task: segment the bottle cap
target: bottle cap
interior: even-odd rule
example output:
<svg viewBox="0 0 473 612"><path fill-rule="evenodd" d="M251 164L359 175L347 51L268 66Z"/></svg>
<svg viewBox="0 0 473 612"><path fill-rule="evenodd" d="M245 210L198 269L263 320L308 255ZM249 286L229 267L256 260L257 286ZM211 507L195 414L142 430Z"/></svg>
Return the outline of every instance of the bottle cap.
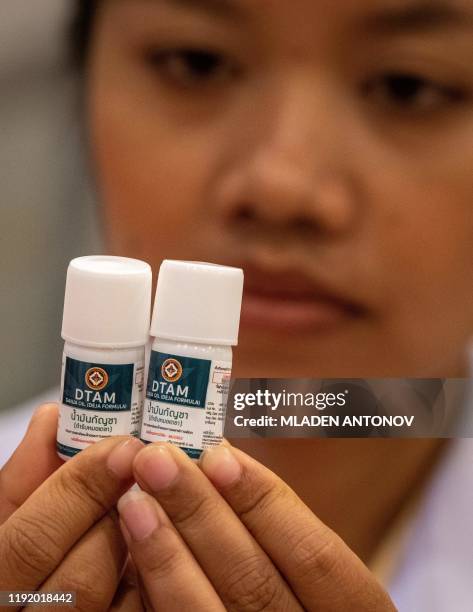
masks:
<svg viewBox="0 0 473 612"><path fill-rule="evenodd" d="M151 304L152 270L147 263L133 259L109 256L90 256L73 259L70 263L67 274L62 331L62 339L80 345L102 348L123 348L145 345L148 339Z"/></svg>
<svg viewBox="0 0 473 612"><path fill-rule="evenodd" d="M159 271L151 330L151 336L180 341L222 345L237 345L243 286L243 269L200 262L164 260Z"/></svg>

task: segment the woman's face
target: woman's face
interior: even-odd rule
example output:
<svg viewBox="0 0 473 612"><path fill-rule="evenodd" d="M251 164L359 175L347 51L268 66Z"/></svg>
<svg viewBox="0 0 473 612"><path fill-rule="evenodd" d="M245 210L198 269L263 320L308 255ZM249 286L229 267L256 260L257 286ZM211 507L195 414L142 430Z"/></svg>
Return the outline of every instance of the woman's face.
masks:
<svg viewBox="0 0 473 612"><path fill-rule="evenodd" d="M473 2L465 1L381 0L101 0L90 57L89 100L91 136L111 251L149 260L157 270L162 258L195 259L244 267L246 287L235 373L239 376L297 377L312 376L461 376L465 346L473 327Z"/></svg>

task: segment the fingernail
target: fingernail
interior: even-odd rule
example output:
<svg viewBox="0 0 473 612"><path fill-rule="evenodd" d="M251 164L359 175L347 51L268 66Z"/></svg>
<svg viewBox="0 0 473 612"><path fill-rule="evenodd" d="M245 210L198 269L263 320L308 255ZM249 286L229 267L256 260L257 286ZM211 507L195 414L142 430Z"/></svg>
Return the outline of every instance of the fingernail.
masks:
<svg viewBox="0 0 473 612"><path fill-rule="evenodd" d="M135 463L135 468L139 475L141 480L153 491L157 492L166 488L172 484L177 478L179 471L178 466L169 450L165 446L153 445L146 448Z"/></svg>
<svg viewBox="0 0 473 612"><path fill-rule="evenodd" d="M139 542L149 537L155 530L159 524L157 513L152 499L145 493L141 491L130 491L121 497L117 505L118 512L127 532L124 535L134 541Z"/></svg>
<svg viewBox="0 0 473 612"><path fill-rule="evenodd" d="M111 452L108 458L107 463L109 470L113 472L118 478L123 480L131 478L133 474L133 469L132 465L135 457L144 446L142 442L136 438L131 438L117 445Z"/></svg>
<svg viewBox="0 0 473 612"><path fill-rule="evenodd" d="M214 484L219 487L225 487L234 483L241 477L241 466L234 454L227 446L220 445L213 448L207 449L204 453L201 460L201 466L203 471Z"/></svg>

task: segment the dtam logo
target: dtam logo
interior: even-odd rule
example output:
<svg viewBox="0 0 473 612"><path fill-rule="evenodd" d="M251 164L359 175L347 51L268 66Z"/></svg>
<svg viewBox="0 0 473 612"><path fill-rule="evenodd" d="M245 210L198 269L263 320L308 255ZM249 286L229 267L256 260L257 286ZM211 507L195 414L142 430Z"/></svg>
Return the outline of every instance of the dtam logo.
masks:
<svg viewBox="0 0 473 612"><path fill-rule="evenodd" d="M103 389L107 386L109 381L109 377L106 371L102 368L97 367L93 367L88 369L85 375L85 381L87 386L91 389L95 391L99 391Z"/></svg>
<svg viewBox="0 0 473 612"><path fill-rule="evenodd" d="M167 358L163 363L161 367L161 374L164 379L169 382L173 383L179 380L182 376L183 370L181 363L177 360L172 358Z"/></svg>

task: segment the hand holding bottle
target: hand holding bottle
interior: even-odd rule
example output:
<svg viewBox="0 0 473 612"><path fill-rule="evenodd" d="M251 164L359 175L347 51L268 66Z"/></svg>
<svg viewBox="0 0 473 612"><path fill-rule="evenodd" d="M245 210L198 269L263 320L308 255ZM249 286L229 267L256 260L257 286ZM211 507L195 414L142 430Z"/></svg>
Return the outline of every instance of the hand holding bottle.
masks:
<svg viewBox="0 0 473 612"><path fill-rule="evenodd" d="M98 612L108 609L115 597L128 554L127 548L121 535L114 507L118 499L133 484L132 459L143 446L136 438L109 438L92 446L64 465L56 453L57 405L43 406L35 413L25 438L10 460L0 472L0 591L76 591L78 608Z"/></svg>
<svg viewBox="0 0 473 612"><path fill-rule="evenodd" d="M204 452L199 467L178 448L165 444L153 444L138 453L134 461L134 475L144 491L127 493L118 503L125 536L138 571L151 609L169 612L191 609L197 612L236 610L272 610L279 611L322 610L326 612L344 612L348 610L390 612L395 609L388 595L367 568L339 537L320 521L279 477L249 456L225 443Z"/></svg>

